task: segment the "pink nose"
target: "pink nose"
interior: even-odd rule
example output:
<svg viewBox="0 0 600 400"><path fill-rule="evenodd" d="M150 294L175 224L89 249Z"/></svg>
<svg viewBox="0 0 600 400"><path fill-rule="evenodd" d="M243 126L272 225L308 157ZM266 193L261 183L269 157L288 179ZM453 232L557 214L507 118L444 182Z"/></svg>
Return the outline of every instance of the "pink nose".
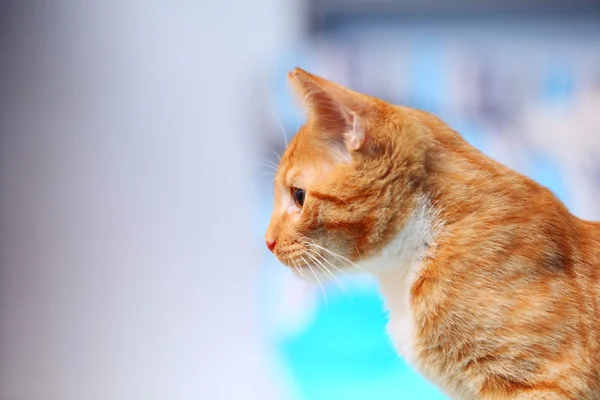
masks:
<svg viewBox="0 0 600 400"><path fill-rule="evenodd" d="M276 243L274 240L266 240L266 244L269 250L272 251L274 250Z"/></svg>

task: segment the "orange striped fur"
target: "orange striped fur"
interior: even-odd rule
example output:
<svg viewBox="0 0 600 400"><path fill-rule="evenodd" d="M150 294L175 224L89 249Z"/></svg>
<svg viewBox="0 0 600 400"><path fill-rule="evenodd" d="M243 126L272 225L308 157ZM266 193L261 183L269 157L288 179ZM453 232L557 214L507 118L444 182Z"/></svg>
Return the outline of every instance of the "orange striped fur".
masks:
<svg viewBox="0 0 600 400"><path fill-rule="evenodd" d="M266 238L278 259L302 275L323 279L339 270L361 269L377 278L390 313L389 334L401 356L454 399L600 399L600 224L575 218L548 189L490 159L464 141L462 137L437 118L424 112L397 106L352 91L296 68L288 77L308 109L308 119L284 153L275 180L275 205ZM297 193L305 193L303 203L298 201Z"/></svg>

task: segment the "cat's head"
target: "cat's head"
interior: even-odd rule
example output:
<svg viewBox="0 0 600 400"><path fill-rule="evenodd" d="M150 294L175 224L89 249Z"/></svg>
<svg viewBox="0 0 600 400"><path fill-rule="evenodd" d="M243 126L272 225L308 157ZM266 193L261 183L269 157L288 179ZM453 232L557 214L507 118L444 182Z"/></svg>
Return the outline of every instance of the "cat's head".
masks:
<svg viewBox="0 0 600 400"><path fill-rule="evenodd" d="M282 263L299 269L322 265L330 269L347 268L359 259L365 259L379 252L401 231L417 205L424 181L428 143L428 137L412 111L393 106L380 100L350 90L297 68L287 76L308 110L307 122L298 132L283 155L275 179L274 211L266 234L267 245Z"/></svg>

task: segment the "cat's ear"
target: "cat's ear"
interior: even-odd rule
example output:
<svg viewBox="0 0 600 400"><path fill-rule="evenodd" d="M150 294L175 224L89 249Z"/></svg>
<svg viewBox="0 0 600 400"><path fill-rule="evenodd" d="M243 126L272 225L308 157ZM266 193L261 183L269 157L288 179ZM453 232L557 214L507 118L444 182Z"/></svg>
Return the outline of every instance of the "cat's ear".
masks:
<svg viewBox="0 0 600 400"><path fill-rule="evenodd" d="M369 101L366 96L359 94L327 80L311 74L297 67L287 75L292 85L308 110L311 123L315 124L319 133L324 139L343 142L348 151L357 151L364 147L367 138L364 121L361 115L368 107Z"/></svg>

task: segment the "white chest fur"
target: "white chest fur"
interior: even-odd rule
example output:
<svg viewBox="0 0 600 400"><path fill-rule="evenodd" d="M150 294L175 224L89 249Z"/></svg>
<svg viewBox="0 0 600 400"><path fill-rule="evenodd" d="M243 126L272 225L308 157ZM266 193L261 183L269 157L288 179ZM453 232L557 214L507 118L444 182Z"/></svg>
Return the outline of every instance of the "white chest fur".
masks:
<svg viewBox="0 0 600 400"><path fill-rule="evenodd" d="M415 328L416 322L410 306L410 290L419 271L420 263L402 266L405 271L393 271L376 275L380 285L380 289L385 301L385 304L389 314L388 333L399 355L408 363L414 363L414 358Z"/></svg>
<svg viewBox="0 0 600 400"><path fill-rule="evenodd" d="M379 254L360 263L361 269L377 278L389 315L388 332L399 355L408 363L414 363L415 352L414 351L416 322L410 306L410 294L411 288L420 274L423 260L427 256L434 244L435 237L441 225L436 221L435 214L425 199L423 199L413 213L402 230Z"/></svg>

